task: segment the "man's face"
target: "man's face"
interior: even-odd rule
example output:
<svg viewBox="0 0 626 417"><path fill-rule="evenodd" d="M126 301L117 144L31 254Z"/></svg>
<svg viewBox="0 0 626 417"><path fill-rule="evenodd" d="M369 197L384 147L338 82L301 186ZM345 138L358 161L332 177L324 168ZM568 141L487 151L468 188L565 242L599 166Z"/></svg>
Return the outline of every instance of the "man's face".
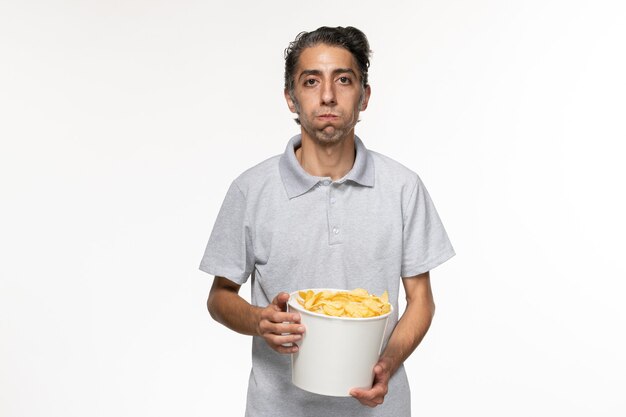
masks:
<svg viewBox="0 0 626 417"><path fill-rule="evenodd" d="M286 90L285 95L290 110L299 115L302 133L321 144L331 144L340 142L352 132L358 120L359 112L366 109L370 94L370 87L362 88L358 68L352 55L348 50L340 47L321 44L303 50L295 70L293 98Z"/></svg>

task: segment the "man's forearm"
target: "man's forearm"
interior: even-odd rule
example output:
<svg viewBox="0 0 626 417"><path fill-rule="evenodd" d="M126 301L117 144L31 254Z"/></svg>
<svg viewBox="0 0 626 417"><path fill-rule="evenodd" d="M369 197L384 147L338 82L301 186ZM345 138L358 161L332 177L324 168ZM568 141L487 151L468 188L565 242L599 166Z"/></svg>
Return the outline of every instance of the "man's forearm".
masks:
<svg viewBox="0 0 626 417"><path fill-rule="evenodd" d="M431 324L435 309L434 303L430 300L412 300L407 303L407 308L397 324L381 357L381 361L386 362L392 375L417 347L425 336Z"/></svg>
<svg viewBox="0 0 626 417"><path fill-rule="evenodd" d="M213 288L207 302L207 307L212 318L229 328L239 333L250 335L258 335L258 324L260 320L261 308L250 304L240 296L235 290L224 288Z"/></svg>
<svg viewBox="0 0 626 417"><path fill-rule="evenodd" d="M296 352L299 347L293 343L300 341L305 330L301 325L299 314L285 312L289 296L286 292L280 292L267 307L263 308L251 305L238 294L241 286L223 277L215 277L207 302L208 310L213 318L227 327L235 331L243 334L262 337L272 349L279 353L288 354Z"/></svg>

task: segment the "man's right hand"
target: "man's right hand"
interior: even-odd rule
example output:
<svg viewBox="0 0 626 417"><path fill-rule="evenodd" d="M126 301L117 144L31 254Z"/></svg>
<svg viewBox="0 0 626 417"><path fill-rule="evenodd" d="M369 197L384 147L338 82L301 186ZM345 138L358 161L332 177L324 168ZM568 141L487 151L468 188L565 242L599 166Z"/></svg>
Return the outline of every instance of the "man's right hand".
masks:
<svg viewBox="0 0 626 417"><path fill-rule="evenodd" d="M296 344L301 338L305 330L304 326L300 323L300 315L297 313L286 312L287 303L289 299L289 294L281 291L274 299L271 304L261 310L260 319L257 326L257 334L264 338L268 345L278 353L289 354L297 352L298 348ZM284 344L293 344L286 346Z"/></svg>

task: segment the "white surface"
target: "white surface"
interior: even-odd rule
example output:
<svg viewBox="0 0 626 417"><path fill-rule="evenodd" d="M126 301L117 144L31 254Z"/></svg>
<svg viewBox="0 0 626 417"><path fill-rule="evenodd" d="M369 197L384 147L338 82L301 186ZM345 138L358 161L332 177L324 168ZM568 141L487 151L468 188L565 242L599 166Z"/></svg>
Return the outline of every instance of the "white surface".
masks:
<svg viewBox="0 0 626 417"><path fill-rule="evenodd" d="M626 205L623 189L626 98L626 5L621 1L540 0L408 1L231 2L136 0L105 2L4 0L0 2L0 411L1 417L174 416L243 415L250 362L250 340L211 321L204 306L211 279L196 269L228 183L243 170L269 156L280 153L296 128L282 96L282 51L298 32L324 25L356 25L369 36L374 53L370 73L373 97L356 130L369 147L392 157L421 173L459 255L431 273L437 312L429 334L407 363L415 416L626 416L626 335L624 243Z"/></svg>
<svg viewBox="0 0 626 417"><path fill-rule="evenodd" d="M289 294L288 311L296 311L300 314L301 322L306 328L306 332L298 345L300 350L292 355L292 382L302 389L323 395L347 397L352 388L371 388L374 374L373 369L378 359L390 313L368 319L356 319L326 316L309 312L297 303L298 291ZM325 289L311 289L316 293ZM330 291L340 291L340 289L326 289Z"/></svg>

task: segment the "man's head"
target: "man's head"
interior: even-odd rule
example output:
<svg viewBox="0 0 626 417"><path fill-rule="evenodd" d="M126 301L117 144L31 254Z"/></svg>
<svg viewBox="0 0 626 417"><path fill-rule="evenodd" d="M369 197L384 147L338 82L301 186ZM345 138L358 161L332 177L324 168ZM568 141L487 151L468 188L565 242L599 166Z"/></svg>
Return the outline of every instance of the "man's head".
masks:
<svg viewBox="0 0 626 417"><path fill-rule="evenodd" d="M285 97L291 111L298 114L297 123L301 125L303 132L325 143L333 143L342 139L346 134L350 134L358 120L359 112L366 109L370 93L370 88L367 81L367 73L369 65L369 44L364 34L356 28L336 28L322 27L314 31L300 33L285 51Z"/></svg>
<svg viewBox="0 0 626 417"><path fill-rule="evenodd" d="M368 85L368 69L370 64L369 59L371 52L367 38L363 32L356 28L350 27L321 27L311 32L301 32L285 51L285 90L292 94L294 90L294 81L295 71L301 54L304 49L320 44L341 47L348 50L352 55L360 71L361 83L363 89Z"/></svg>

